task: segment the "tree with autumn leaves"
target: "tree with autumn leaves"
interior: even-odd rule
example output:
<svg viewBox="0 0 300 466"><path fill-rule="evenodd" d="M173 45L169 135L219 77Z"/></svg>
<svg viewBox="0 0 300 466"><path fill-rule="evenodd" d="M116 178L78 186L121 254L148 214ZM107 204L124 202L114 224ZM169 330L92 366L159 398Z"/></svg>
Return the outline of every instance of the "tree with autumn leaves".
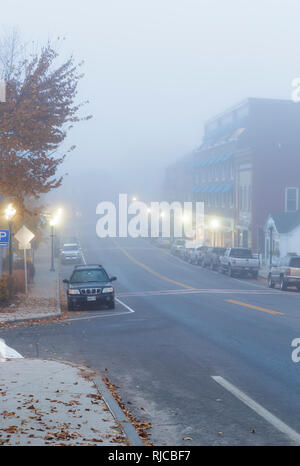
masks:
<svg viewBox="0 0 300 466"><path fill-rule="evenodd" d="M64 160L67 152L73 151L74 146L70 147L65 154L60 154L59 149L73 125L82 120L88 120L91 116L79 117L79 111L84 103L76 103L78 83L83 76L80 72L81 63L75 63L73 56L58 65L59 54L52 44L48 43L38 51L31 54L29 59L25 58L23 53L17 53L18 49L14 33L10 40L6 40L4 48L0 41L0 73L6 82L6 102L0 102L0 192L3 197L13 202L15 207L19 213L25 215L38 214L39 208L37 202L41 195L60 186L62 182L62 177L56 177L57 170ZM29 209L35 205L34 212Z"/></svg>

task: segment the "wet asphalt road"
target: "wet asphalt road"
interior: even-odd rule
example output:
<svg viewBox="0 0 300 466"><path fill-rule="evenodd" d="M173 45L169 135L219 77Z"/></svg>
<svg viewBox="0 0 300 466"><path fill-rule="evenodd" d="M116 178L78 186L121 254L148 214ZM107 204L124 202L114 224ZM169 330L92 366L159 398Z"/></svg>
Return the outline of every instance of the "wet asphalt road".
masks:
<svg viewBox="0 0 300 466"><path fill-rule="evenodd" d="M73 313L70 321L0 330L0 335L8 344L25 356L47 358L51 357L87 364L118 385L120 395L136 417L152 422L151 439L157 445L288 445L295 442L295 436L300 430L300 364L293 363L291 341L300 336L300 294L293 291L283 292L268 289L263 283L249 279L232 278L186 263L142 239L101 240L93 233L79 232L86 263L102 263L110 274L118 277L116 284L118 302L114 312L105 309ZM255 404L252 408L214 380L212 376L220 376L277 418L265 418ZM62 278L69 276L73 267L63 266ZM284 422L284 429L278 421Z"/></svg>

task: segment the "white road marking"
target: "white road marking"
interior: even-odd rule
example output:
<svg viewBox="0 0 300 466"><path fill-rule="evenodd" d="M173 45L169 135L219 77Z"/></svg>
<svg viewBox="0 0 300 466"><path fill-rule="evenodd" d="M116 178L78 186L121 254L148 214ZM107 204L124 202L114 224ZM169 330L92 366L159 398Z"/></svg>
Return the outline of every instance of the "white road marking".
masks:
<svg viewBox="0 0 300 466"><path fill-rule="evenodd" d="M134 313L135 311L130 307L118 298L115 298L115 300L125 307L130 313Z"/></svg>
<svg viewBox="0 0 300 466"><path fill-rule="evenodd" d="M223 387L231 393L237 398L249 407L268 422L274 427L278 430L283 433L292 441L300 445L300 434L286 424L258 403L256 402L244 393L221 376L212 376L213 380L214 380Z"/></svg>
<svg viewBox="0 0 300 466"><path fill-rule="evenodd" d="M127 312L121 312L117 313L113 311L112 311L108 314L101 314L89 316L79 317L66 319L66 321L71 321L88 320L98 318L112 317L125 315L128 314L135 313L135 311L130 307L124 303L124 302L117 298L114 299L127 309Z"/></svg>
<svg viewBox="0 0 300 466"><path fill-rule="evenodd" d="M84 265L86 265L86 262L85 257L83 251L81 251L82 261L83 259Z"/></svg>

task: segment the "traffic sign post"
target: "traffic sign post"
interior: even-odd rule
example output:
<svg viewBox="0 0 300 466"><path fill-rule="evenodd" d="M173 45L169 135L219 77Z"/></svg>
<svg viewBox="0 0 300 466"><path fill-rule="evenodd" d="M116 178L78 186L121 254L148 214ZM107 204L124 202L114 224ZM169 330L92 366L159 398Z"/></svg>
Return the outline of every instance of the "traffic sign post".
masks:
<svg viewBox="0 0 300 466"><path fill-rule="evenodd" d="M0 230L0 247L7 247L9 246L10 238L10 230Z"/></svg>
<svg viewBox="0 0 300 466"><path fill-rule="evenodd" d="M22 226L20 230L15 234L15 238L18 240L19 244L19 249L23 249L24 253L24 263L25 285L25 293L27 294L28 290L27 271L27 255L26 253L27 249L31 249L30 241L36 236L25 226Z"/></svg>

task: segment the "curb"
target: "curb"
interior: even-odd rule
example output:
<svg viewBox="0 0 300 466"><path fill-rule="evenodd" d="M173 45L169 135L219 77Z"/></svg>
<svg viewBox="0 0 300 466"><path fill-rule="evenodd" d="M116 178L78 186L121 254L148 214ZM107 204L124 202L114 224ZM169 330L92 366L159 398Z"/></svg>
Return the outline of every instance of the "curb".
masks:
<svg viewBox="0 0 300 466"><path fill-rule="evenodd" d="M140 438L137 433L133 426L108 390L101 378L97 376L97 377L93 378L94 383L98 392L102 397L108 408L115 419L121 426L129 441L132 446L145 446L145 445Z"/></svg>

